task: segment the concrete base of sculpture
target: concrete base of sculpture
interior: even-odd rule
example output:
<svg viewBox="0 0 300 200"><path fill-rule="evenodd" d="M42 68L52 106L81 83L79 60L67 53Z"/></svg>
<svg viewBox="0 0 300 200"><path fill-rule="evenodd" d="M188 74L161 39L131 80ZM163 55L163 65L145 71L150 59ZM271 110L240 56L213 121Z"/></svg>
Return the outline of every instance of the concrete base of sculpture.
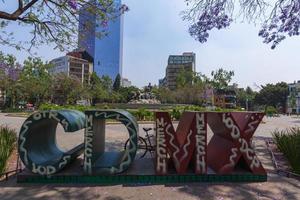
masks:
<svg viewBox="0 0 300 200"><path fill-rule="evenodd" d="M104 185L127 184L162 184L181 183L204 182L262 182L267 181L267 175L257 175L237 168L232 174L228 174L224 175L216 174L208 167L208 174L200 175L195 175L192 170L183 175L180 175L176 173L175 169L170 169L170 173L167 175L156 175L154 169L154 164L153 160L149 158L137 159L135 161L127 172L116 175L87 175L83 173L82 166L83 160L79 158L64 170L54 175L48 176L43 176L36 174L34 174L28 170L25 169L22 173L18 174L17 179L17 183L42 183L46 184L51 183L61 184L59 183L78 184L97 184Z"/></svg>

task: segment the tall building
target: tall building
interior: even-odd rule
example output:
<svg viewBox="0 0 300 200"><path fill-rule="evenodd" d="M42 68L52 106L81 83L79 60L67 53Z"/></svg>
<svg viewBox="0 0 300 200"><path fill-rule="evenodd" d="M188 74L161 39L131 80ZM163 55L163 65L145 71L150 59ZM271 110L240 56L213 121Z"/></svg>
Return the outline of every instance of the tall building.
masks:
<svg viewBox="0 0 300 200"><path fill-rule="evenodd" d="M119 73L122 78L122 71L123 49L123 14L116 18L108 21L107 25L106 27L106 22L100 21L98 17L88 11L88 4L80 10L79 21L79 36L78 42L79 48L87 51L94 59L94 72L100 77L105 76L109 76L113 81ZM114 5L117 9L119 13L120 12L118 8L121 8L121 0L114 0ZM109 35L99 37L99 33L103 32L104 31Z"/></svg>
<svg viewBox="0 0 300 200"><path fill-rule="evenodd" d="M170 55L168 59L168 64L166 70L165 84L168 88L172 90L176 89L176 80L178 75L181 70L192 71L190 72L195 72L196 61L196 57L195 53L191 52L187 52L180 55Z"/></svg>

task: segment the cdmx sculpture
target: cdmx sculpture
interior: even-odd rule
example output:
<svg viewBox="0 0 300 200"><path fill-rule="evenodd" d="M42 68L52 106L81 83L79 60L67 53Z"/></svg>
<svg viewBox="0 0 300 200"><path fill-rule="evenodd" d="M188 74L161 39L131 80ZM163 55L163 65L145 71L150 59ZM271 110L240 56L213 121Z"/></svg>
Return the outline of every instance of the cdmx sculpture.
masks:
<svg viewBox="0 0 300 200"><path fill-rule="evenodd" d="M128 183L161 183L184 182L213 181L267 181L266 172L258 158L252 145L252 138L264 115L263 113L247 112L184 112L175 130L170 115L166 112L155 112L154 120L156 136L155 158L135 159L138 148L138 124L135 118L128 112L124 110L91 110L84 113L72 110L51 110L36 112L26 119L20 130L18 142L18 150L21 159L26 168L24 172L18 175L18 182L50 183L54 182L65 183L101 183L105 184ZM125 126L129 134L129 146L124 151L116 152L105 152L105 125L108 119L117 120ZM56 144L56 128L59 122L66 132L70 133L84 129L84 141L68 151L62 151ZM214 134L207 145L207 133L208 125ZM137 163L141 163L145 166L153 166L146 173L142 167L139 168ZM83 153L83 159L80 165L75 163ZM235 170L240 163L242 170Z"/></svg>

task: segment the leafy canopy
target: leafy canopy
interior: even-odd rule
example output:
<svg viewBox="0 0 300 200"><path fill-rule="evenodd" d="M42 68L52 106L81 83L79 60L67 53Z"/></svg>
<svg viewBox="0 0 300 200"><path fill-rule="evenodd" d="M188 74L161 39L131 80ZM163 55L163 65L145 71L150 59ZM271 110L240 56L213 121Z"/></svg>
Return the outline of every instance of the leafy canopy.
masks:
<svg viewBox="0 0 300 200"><path fill-rule="evenodd" d="M242 0L238 1L232 0L185 0L188 6L187 10L183 12L183 19L191 23L189 29L190 35L200 42L203 43L207 41L211 30L216 29L220 30L228 27L235 21L239 19L256 24L261 24L261 28L258 35L263 38L263 42L267 44L271 44L271 48L274 49L283 40L287 37L298 36L299 34L300 18L300 0Z"/></svg>
<svg viewBox="0 0 300 200"><path fill-rule="evenodd" d="M106 35L106 30L107 22L114 19L129 9L124 5L117 7L113 2L113 0L21 0L15 1L16 7L15 11L8 12L5 5L8 4L8 0L2 0L0 10L0 44L5 45L12 46L19 50L24 49L32 53L32 47L37 47L46 44L54 44L60 51L69 50L77 47L78 28L79 20L79 13L83 17L91 15L95 15L97 20L102 22L99 26L103 26L103 29L95 34L99 37ZM16 40L14 32L9 32L8 28L10 24L18 26L20 31L24 27L29 27L31 37L30 41ZM89 32L94 27L91 27L91 23L86 23L82 32ZM81 35L78 37L85 37L85 35ZM83 12L84 9L87 12Z"/></svg>

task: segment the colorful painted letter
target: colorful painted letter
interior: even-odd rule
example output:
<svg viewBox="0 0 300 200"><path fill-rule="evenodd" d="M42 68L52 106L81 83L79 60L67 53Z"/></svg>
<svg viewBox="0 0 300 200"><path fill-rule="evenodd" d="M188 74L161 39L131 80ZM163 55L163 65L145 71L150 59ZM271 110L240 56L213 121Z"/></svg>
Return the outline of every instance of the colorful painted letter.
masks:
<svg viewBox="0 0 300 200"><path fill-rule="evenodd" d="M244 162L251 172L255 174L260 174L265 175L266 173L262 165L258 159L252 146L252 137L255 131L262 119L264 115L263 113L229 112L231 113L208 113L207 115L208 123L214 134L208 145L208 162L209 166L219 174L228 174L232 172L239 162Z"/></svg>
<svg viewBox="0 0 300 200"><path fill-rule="evenodd" d="M85 113L87 118L86 121L85 140L84 163L84 169L85 173L90 174L115 174L123 172L127 170L135 159L137 148L138 127L137 123L135 119L129 112L122 110L95 110L91 111L86 111ZM129 142L130 140L129 148L124 151L120 152L104 152L105 142L105 119L110 119L117 120L123 123L126 127L129 133Z"/></svg>
<svg viewBox="0 0 300 200"><path fill-rule="evenodd" d="M18 142L18 148L21 159L26 167L34 173L42 175L51 175L56 173L61 170L74 159L78 156L83 153L84 144L83 143L66 152L61 151L56 144L56 128L58 123L61 124L66 132L74 132L83 129L85 124L85 116L82 112L70 110L62 110L58 111L43 111L32 114L23 124L20 131Z"/></svg>
<svg viewBox="0 0 300 200"><path fill-rule="evenodd" d="M156 122L156 172L159 174L168 174L168 154L173 161L176 171L181 174L186 173L188 167L193 157L194 159L194 169L196 174L205 174L207 171L207 157L206 152L207 142L206 114L198 112L185 112L182 116L178 125L176 132L175 131L170 118L169 114L166 112L156 112L155 118Z"/></svg>

